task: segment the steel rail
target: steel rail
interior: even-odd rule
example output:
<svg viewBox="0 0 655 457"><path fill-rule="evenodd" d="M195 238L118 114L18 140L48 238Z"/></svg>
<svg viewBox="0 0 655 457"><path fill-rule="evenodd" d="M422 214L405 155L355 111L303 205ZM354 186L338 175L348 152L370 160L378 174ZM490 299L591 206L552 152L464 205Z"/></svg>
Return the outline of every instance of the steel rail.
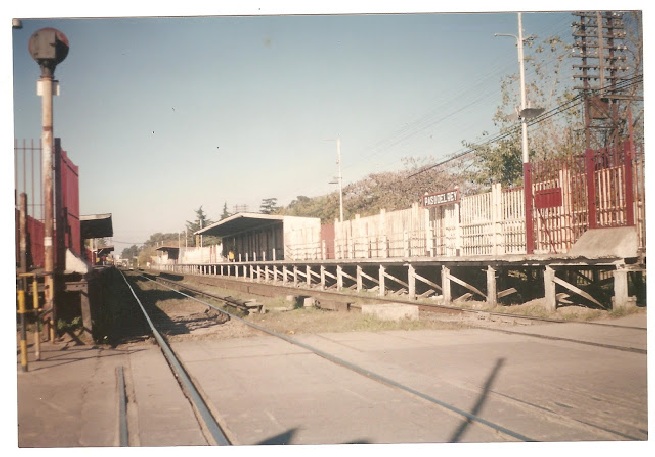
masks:
<svg viewBox="0 0 655 457"><path fill-rule="evenodd" d="M301 342L282 334L277 333L259 325L247 321L231 313L167 285L150 278L145 275L140 275L145 279L182 295L226 314L250 327L274 337L281 339L291 344L302 348L338 365L375 381L398 389L437 405L464 418L468 421L477 423L490 428L495 431L516 439L520 441L533 442L538 441L518 433L473 414L467 412L455 406L386 377L380 375L340 358L305 343Z"/></svg>
<svg viewBox="0 0 655 457"><path fill-rule="evenodd" d="M545 318L536 316L526 316L518 314L473 310L466 308L445 307L444 305L415 303L408 300L388 299L384 300L381 296L380 301L392 301L398 303L412 303L417 306L431 308L446 308L460 311L472 314L486 314L495 316L530 320L528 321L559 324L568 323L574 323L589 326L601 326L639 331L646 331L646 328L641 327L627 326L589 322L576 322ZM636 353L647 354L647 350L643 349L626 346L621 346L567 338L543 335L534 333L519 332L515 332L505 329L494 329L479 325L472 325L473 327L485 330L494 331L509 334L523 335L542 339L562 341L610 349ZM198 294L229 303L231 302L230 297L222 297L189 287L163 278L157 277L157 281L172 284ZM356 298L356 296L347 294L339 294L332 292L327 292L332 294Z"/></svg>
<svg viewBox="0 0 655 457"><path fill-rule="evenodd" d="M125 390L125 385L123 367L116 367L116 376L119 399L119 446L124 447L129 446L128 436L127 415L126 408L127 400Z"/></svg>
<svg viewBox="0 0 655 457"><path fill-rule="evenodd" d="M192 404L200 419L205 428L216 445L230 445L231 443L211 413L206 403L187 374L181 363L175 355L165 340L156 329L143 305L123 273L121 272L124 281L137 301L150 327L152 332L167 360L185 394Z"/></svg>

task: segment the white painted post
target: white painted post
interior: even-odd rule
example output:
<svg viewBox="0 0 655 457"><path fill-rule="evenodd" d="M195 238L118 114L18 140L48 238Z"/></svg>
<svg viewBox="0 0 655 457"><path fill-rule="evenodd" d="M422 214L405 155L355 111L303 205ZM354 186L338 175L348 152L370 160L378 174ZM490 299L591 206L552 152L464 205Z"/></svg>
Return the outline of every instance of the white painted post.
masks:
<svg viewBox="0 0 655 457"><path fill-rule="evenodd" d="M492 216L492 239L493 243L492 252L496 255L501 255L505 253L502 220L502 192L500 184L494 184L492 187L491 201L492 207L490 208Z"/></svg>
<svg viewBox="0 0 655 457"><path fill-rule="evenodd" d="M362 291L363 286L362 267L358 265L357 266L357 291L360 292Z"/></svg>
<svg viewBox="0 0 655 457"><path fill-rule="evenodd" d="M556 285L554 281L555 274L555 270L551 267L547 265L545 268L544 275L545 302L546 308L548 311L552 312L556 310Z"/></svg>
<svg viewBox="0 0 655 457"><path fill-rule="evenodd" d="M416 297L416 278L415 273L416 275L415 267L409 263L408 268L408 289L409 299L413 301Z"/></svg>
<svg viewBox="0 0 655 457"><path fill-rule="evenodd" d="M427 208L424 208L424 214L425 222L424 220L425 228L425 247L426 255L433 257L435 256L434 247L434 242L433 225L430 219L430 215L431 211Z"/></svg>
<svg viewBox="0 0 655 457"><path fill-rule="evenodd" d="M450 273L450 269L444 265L442 265L442 285L443 299L443 303L447 305L451 304L452 300L451 287L451 282L449 278Z"/></svg>
<svg viewBox="0 0 655 457"><path fill-rule="evenodd" d="M337 280L336 278L337 284L337 290L340 291L343 289L343 270L341 265L337 265L336 271L337 273Z"/></svg>
<svg viewBox="0 0 655 457"><path fill-rule="evenodd" d="M628 270L622 265L617 265L617 268L614 272L614 302L613 309L627 308L629 303L628 286Z"/></svg>
<svg viewBox="0 0 655 457"><path fill-rule="evenodd" d="M496 275L496 271L490 264L487 269L487 304L491 306L496 306L497 302L497 290Z"/></svg>
<svg viewBox="0 0 655 457"><path fill-rule="evenodd" d="M460 212L461 206L459 202L454 204L455 228L455 241L454 245L455 249L455 255L459 256L463 254L462 249L462 234L461 217Z"/></svg>
<svg viewBox="0 0 655 457"><path fill-rule="evenodd" d="M385 267L381 264L379 267L379 296L384 298L385 294L385 274L384 276L385 271Z"/></svg>

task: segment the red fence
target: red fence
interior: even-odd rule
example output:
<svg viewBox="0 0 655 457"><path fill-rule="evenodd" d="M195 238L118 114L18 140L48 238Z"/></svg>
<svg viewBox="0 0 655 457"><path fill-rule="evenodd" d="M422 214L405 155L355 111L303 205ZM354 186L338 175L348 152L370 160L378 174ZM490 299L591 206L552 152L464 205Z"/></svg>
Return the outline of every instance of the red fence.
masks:
<svg viewBox="0 0 655 457"><path fill-rule="evenodd" d="M44 200L42 181L42 146L40 142L15 141L14 151L15 157L15 187L16 197L23 193L27 195L27 211L26 218L27 268L38 268L44 266L44 237L45 233L44 218ZM55 238L58 247L55 251L55 268L63 268L65 260L65 248L70 249L76 256L81 257L82 247L80 228L79 201L79 177L78 168L61 148L60 140L56 138L54 152L55 175L54 180L55 208ZM18 232L20 224L15 224Z"/></svg>
<svg viewBox="0 0 655 457"><path fill-rule="evenodd" d="M535 252L566 252L585 231L596 228L637 225L639 229L641 247L645 246L644 217L643 207L645 198L643 184L643 158L639 158L630 142L614 149L588 150L582 155L560 160L550 160L533 164L532 169L534 206L533 219L536 233L535 242Z"/></svg>
<svg viewBox="0 0 655 457"><path fill-rule="evenodd" d="M79 203L79 180L78 167L68 157L65 151L62 151L58 143L55 151L57 158L57 176L59 181L57 187L61 192L61 199L58 199L58 208L57 212L60 218L64 223L64 229L61 235L63 239L63 245L72 251L76 256L81 257L81 245Z"/></svg>

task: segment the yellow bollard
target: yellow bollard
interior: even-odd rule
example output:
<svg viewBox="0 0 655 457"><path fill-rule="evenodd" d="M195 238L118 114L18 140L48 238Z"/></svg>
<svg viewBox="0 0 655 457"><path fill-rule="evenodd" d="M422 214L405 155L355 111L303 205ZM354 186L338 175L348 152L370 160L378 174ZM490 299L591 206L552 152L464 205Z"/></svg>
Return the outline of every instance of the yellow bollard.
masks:
<svg viewBox="0 0 655 457"><path fill-rule="evenodd" d="M38 282L36 277L34 277L32 285L33 285L32 289L33 299L33 305L35 316L34 345L35 343L35 356L36 360L40 360L40 324L39 311L38 288Z"/></svg>
<svg viewBox="0 0 655 457"><path fill-rule="evenodd" d="M19 311L21 323L21 338L20 343L21 365L24 372L28 371L27 348L26 336L25 315L25 290L18 290L18 299Z"/></svg>

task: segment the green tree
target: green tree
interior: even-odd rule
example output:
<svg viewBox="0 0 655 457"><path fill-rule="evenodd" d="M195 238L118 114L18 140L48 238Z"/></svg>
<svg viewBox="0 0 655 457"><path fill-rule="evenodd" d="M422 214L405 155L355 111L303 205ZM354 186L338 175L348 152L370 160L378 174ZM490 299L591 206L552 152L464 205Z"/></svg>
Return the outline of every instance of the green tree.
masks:
<svg viewBox="0 0 655 457"><path fill-rule="evenodd" d="M403 161L405 169L397 171L373 173L345 187L343 193L344 218L349 219L355 215L366 216L379 213L380 209L385 209L389 211L408 208L414 203L420 201L422 195L427 192L431 193L450 189L461 185L459 176L425 164L432 162L433 158L419 159L406 157ZM285 208L280 209L279 214L321 218L322 223L330 223L339 217L339 195L337 191L327 195L311 198L304 196L298 196Z"/></svg>
<svg viewBox="0 0 655 457"><path fill-rule="evenodd" d="M214 221L208 218L201 206L194 212L196 217L194 221L186 221L187 232L186 236L188 236L188 246L200 246L200 241L199 236L195 237L192 234L214 223ZM212 236L203 236L202 242L203 246L218 244L222 241L220 238Z"/></svg>
<svg viewBox="0 0 655 457"><path fill-rule="evenodd" d="M204 228L213 223L213 221L206 217L201 205L195 212L195 220L191 221L187 220L186 222L187 234L190 237L188 245L191 246L197 246L197 241L192 234ZM203 242L205 241L203 238Z"/></svg>
<svg viewBox="0 0 655 457"><path fill-rule="evenodd" d="M136 244L131 246L123 249L121 253L121 258L127 259L130 261L135 257L137 257L139 253L139 248Z"/></svg>
<svg viewBox="0 0 655 457"><path fill-rule="evenodd" d="M223 211L221 215L221 220L226 218L232 215L229 213L227 205L227 202L224 203Z"/></svg>
<svg viewBox="0 0 655 457"><path fill-rule="evenodd" d="M558 36L524 37L524 52L526 72L526 95L528 106L539 107L549 112L557 111L557 115L545 116L529 128L529 155L531 160L570 155L584 150L582 128L581 103L569 103L576 97L571 82L572 61L569 57L571 53L571 45L566 43ZM463 145L473 151L472 161L462 173L463 178L477 186L485 188L494 183L500 183L505 186L521 184L523 174L521 136L521 124L517 112L520 102L520 80L518 71L501 80L501 102L493 117L494 125L500 130L496 136L490 137L488 132L483 132L481 140L474 142L463 142ZM558 106L567 108L558 111Z"/></svg>
<svg viewBox="0 0 655 457"><path fill-rule="evenodd" d="M271 214L275 213L279 209L277 205L277 198L265 198L260 205L260 213L267 214Z"/></svg>
<svg viewBox="0 0 655 457"><path fill-rule="evenodd" d="M584 104L579 89L580 81L572 78L574 71L573 66L582 62L573 52L573 37L546 36L542 37L528 37L525 41L526 93L530 106L545 108L544 115L529 122L529 156L531 161L571 156L585 151ZM516 107L520 106L519 71L503 80L501 84L502 99L493 119L500 133L487 141L488 134L483 132L483 141L463 144L475 152L473 162L467 169L468 178L480 186L496 182L508 185L520 183L522 174L522 160L520 122L516 113ZM641 75L643 58L643 36L641 30L641 12L624 13L626 54L628 61L620 65L632 68L635 75ZM634 119L635 137L638 143L643 135L643 83L638 83L630 86L627 96L630 100L620 104L623 110L619 117L625 121L629 118L627 110L630 106ZM593 147L604 147L604 129L591 132ZM627 122L620 125L622 138L627 138Z"/></svg>
<svg viewBox="0 0 655 457"><path fill-rule="evenodd" d="M277 214L306 217L315 217L320 218L323 223L332 222L338 215L339 202L337 193L332 193L327 195L312 198L305 196L298 196L285 208L280 208Z"/></svg>

